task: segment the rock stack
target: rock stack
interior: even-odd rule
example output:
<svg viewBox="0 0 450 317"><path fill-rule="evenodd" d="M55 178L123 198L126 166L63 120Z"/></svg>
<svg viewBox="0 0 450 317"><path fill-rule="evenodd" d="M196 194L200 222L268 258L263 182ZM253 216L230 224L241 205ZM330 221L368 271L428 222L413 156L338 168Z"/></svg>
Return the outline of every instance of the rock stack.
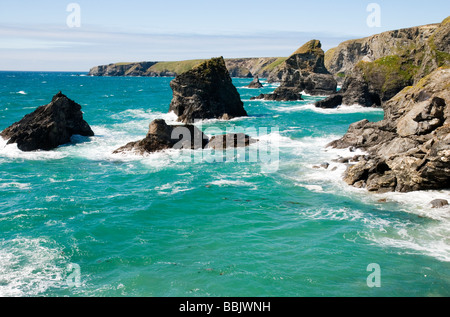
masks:
<svg viewBox="0 0 450 317"><path fill-rule="evenodd" d="M204 62L190 70L177 76L170 84L173 91L173 98L170 105L169 111L173 111L178 117L178 121L186 123L191 123L198 119L231 119L237 117L248 116L244 108L238 92L233 83L225 64L223 57L219 58L213 58Z"/></svg>
<svg viewBox="0 0 450 317"><path fill-rule="evenodd" d="M18 148L23 151L46 150L51 150L59 146L70 142L72 135L93 136L94 134L88 123L84 120L80 105L59 92L54 96L49 104L39 107L33 112L23 117L20 121L15 123L0 133L3 138L8 141L8 144L17 143Z"/></svg>

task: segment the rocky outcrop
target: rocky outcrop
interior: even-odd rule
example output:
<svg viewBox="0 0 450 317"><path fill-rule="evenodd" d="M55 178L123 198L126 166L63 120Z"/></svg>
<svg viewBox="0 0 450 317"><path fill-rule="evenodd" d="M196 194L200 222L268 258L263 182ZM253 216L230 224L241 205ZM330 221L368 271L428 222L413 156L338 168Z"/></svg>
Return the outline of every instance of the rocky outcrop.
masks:
<svg viewBox="0 0 450 317"><path fill-rule="evenodd" d="M170 106L169 111L173 111L178 117L178 121L186 123L191 123L198 119L231 119L237 117L248 116L244 108L239 94L230 77L223 58L221 57L209 60L184 73L177 76L170 84L173 91L173 97Z"/></svg>
<svg viewBox="0 0 450 317"><path fill-rule="evenodd" d="M112 153L116 154L128 152L133 152L141 155L160 151L168 149L203 149L208 142L208 137L193 125L168 125L163 119L156 119L149 126L149 130L145 138L139 141L129 143L124 146L119 148Z"/></svg>
<svg viewBox="0 0 450 317"><path fill-rule="evenodd" d="M8 140L8 144L17 143L18 148L23 151L51 150L59 146L70 142L72 135L93 136L94 134L88 123L84 120L80 105L59 92L54 96L49 104L39 107L33 112L23 117L20 121L15 123L1 132L0 135L6 140Z"/></svg>
<svg viewBox="0 0 450 317"><path fill-rule="evenodd" d="M341 97L335 97L316 103L316 107L327 107L332 108L341 105L350 105L357 104L365 106L379 106L393 97L405 87L417 84L419 80L441 66L450 66L450 17L440 23L386 32L362 39L343 42L336 48L329 50L326 54L325 62L326 66L336 77L339 81L343 81L342 89L336 94Z"/></svg>
<svg viewBox="0 0 450 317"><path fill-rule="evenodd" d="M247 86L248 88L257 89L262 88L263 86L259 80L259 77L257 76L255 76L252 82Z"/></svg>
<svg viewBox="0 0 450 317"><path fill-rule="evenodd" d="M297 89L287 88L277 88L274 93L265 94L261 94L257 96L249 98L251 99L249 100L258 100L277 101L298 101L303 100L302 95L302 94L297 92Z"/></svg>
<svg viewBox="0 0 450 317"><path fill-rule="evenodd" d="M224 135L214 136L210 139L203 132L193 125L189 124L183 125L169 125L162 119L157 119L150 123L148 132L145 138L135 142L131 142L115 150L112 154L121 154L131 152L139 155L143 155L170 149L178 149L176 150L187 149L196 150L208 148L218 150L223 150L229 148L246 147L259 141L241 133L233 133Z"/></svg>
<svg viewBox="0 0 450 317"><path fill-rule="evenodd" d="M337 82L324 66L324 53L321 47L320 41L316 40L312 40L305 44L290 56L281 66L276 68L268 77L268 82L280 82L280 86L274 91L275 97L267 95L263 98L269 100L299 100L302 92L312 95L329 95L336 92L337 86Z"/></svg>
<svg viewBox="0 0 450 317"><path fill-rule="evenodd" d="M363 187L372 192L382 192L391 191L406 192L420 190L450 188L450 68L439 68L421 80L413 87L407 87L394 97L383 105L385 112L385 117L382 121L373 123L365 120L352 124L344 137L331 143L330 146L337 148L356 148L364 150L367 154L352 159L358 163L349 166L343 178L350 186Z"/></svg>
<svg viewBox="0 0 450 317"><path fill-rule="evenodd" d="M221 150L229 148L246 147L259 141L254 139L247 135L242 133L236 133L234 134L230 134L215 136L211 137L206 147L212 149Z"/></svg>

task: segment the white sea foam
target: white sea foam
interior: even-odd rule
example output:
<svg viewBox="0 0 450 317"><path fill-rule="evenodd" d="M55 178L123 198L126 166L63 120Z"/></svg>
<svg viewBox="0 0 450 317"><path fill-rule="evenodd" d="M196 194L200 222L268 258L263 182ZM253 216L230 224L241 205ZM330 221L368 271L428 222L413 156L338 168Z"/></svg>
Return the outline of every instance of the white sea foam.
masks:
<svg viewBox="0 0 450 317"><path fill-rule="evenodd" d="M397 249L399 253L423 254L434 257L442 261L450 261L450 242L448 238L450 234L450 206L439 208L432 208L430 202L435 199L446 199L450 201L450 191L446 190L426 191L419 191L408 193L401 193L393 192L381 194L373 194L364 189L355 188L346 184L343 180L343 174L348 166L344 164L333 162L333 159L340 157L351 157L358 154L365 154L361 151L351 152L347 149L343 150L325 147L329 142L339 138L339 135L319 138L304 138L300 140L284 141L284 151L288 151L291 146L290 153L298 156L297 173L292 173L292 162L287 170L288 172L284 177L291 180L297 186L305 188L311 191L329 193L337 197L347 197L352 200L380 209L380 213L391 214L388 218L373 212L366 212L346 208L337 210L313 209L302 214L315 219L346 220L361 222L365 229L359 233L359 237L368 240L381 247L389 247ZM409 221L401 213L413 215ZM328 169L319 165L324 162L329 163Z"/></svg>
<svg viewBox="0 0 450 317"><path fill-rule="evenodd" d="M19 91L12 94L26 95L28 94L26 92L21 90L22 91Z"/></svg>
<svg viewBox="0 0 450 317"><path fill-rule="evenodd" d="M16 188L22 190L27 190L31 188L31 184L29 183L10 182L9 182L5 182L1 184L0 183L0 188Z"/></svg>
<svg viewBox="0 0 450 317"><path fill-rule="evenodd" d="M43 238L36 238L32 239L26 238L18 238L11 240L4 240L0 241L0 297L12 297L35 296L45 292L49 289L55 287L61 287L64 283L64 276L65 264L67 260L63 255L62 249L53 243L50 243Z"/></svg>
<svg viewBox="0 0 450 317"><path fill-rule="evenodd" d="M15 159L38 160L46 160L61 159L67 156L61 151L41 151L25 152L18 149L17 144L7 144L7 141L0 137L0 158Z"/></svg>
<svg viewBox="0 0 450 317"><path fill-rule="evenodd" d="M379 112L383 112L383 108L365 107L358 105L353 105L349 106L343 105L331 109L315 107L314 104L303 104L305 103L299 104L296 103L292 105L286 104L277 104L276 106L272 106L271 109L275 111L282 112L294 112L307 111L311 111L323 114L341 114L358 113Z"/></svg>

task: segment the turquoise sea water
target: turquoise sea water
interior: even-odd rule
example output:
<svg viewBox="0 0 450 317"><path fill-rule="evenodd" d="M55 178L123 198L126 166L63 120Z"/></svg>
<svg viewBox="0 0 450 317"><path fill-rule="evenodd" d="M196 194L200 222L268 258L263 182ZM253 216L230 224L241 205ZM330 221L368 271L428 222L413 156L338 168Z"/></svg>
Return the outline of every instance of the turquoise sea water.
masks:
<svg viewBox="0 0 450 317"><path fill-rule="evenodd" d="M255 91L244 87L251 79L233 79L250 116L229 121L208 120L198 124L204 131L225 130L230 127L253 128L260 142L278 146L277 159L268 162L246 159L252 149L243 154L233 153L223 161L210 159L208 151L161 152L144 157L111 154L117 147L144 137L152 120L162 118L173 124L175 116L167 113L172 94L169 84L171 78L88 77L78 73L38 73L0 72L0 131L41 105L47 104L59 90L83 106L84 116L97 136L91 138L73 137L73 143L49 152L24 153L0 140L0 296L280 296L450 296L450 208L431 209L429 203L434 198L450 199L449 191L418 192L406 194L392 193L376 195L346 186L340 176L346 167L332 161L335 157L355 154L326 148L327 143L343 135L351 123L366 118L374 122L383 118L383 110L353 106L332 110L314 109L310 104L321 97L305 97L305 101L295 102L250 101L250 97L274 90L274 84ZM366 268L373 263L379 264L379 287L368 287L367 279L372 272ZM328 169L313 167L324 162L331 163Z"/></svg>

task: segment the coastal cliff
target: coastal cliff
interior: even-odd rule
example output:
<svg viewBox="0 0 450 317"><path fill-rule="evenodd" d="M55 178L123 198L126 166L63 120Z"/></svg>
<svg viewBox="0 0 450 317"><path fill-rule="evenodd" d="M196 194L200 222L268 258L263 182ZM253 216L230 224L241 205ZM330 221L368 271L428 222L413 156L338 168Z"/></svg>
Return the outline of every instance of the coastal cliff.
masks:
<svg viewBox="0 0 450 317"><path fill-rule="evenodd" d="M369 107L382 105L393 97L405 87L417 84L421 79L440 67L450 65L450 17L440 23L386 32L362 39L343 42L337 48L329 50L325 55L325 65L343 85L341 90L336 94L322 101L316 103L316 107L333 108L343 104L348 105L358 104Z"/></svg>
<svg viewBox="0 0 450 317"><path fill-rule="evenodd" d="M206 60L200 59L190 60L167 62L147 62L125 63L114 63L107 65L96 66L90 69L89 76L132 76L155 77L173 77L189 70ZM257 76L265 78L280 64L287 59L283 57L264 57L262 58L243 58L225 59L225 63L231 77L250 78Z"/></svg>

